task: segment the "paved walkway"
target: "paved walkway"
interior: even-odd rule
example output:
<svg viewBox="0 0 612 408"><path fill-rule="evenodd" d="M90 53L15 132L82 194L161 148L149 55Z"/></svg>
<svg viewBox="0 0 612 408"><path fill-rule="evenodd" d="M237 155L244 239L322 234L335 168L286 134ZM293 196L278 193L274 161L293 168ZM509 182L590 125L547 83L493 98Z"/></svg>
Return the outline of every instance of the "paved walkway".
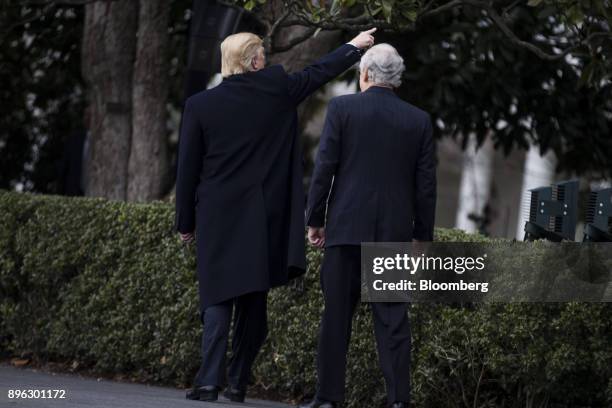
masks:
<svg viewBox="0 0 612 408"><path fill-rule="evenodd" d="M92 379L74 375L49 373L31 369L16 368L5 364L0 364L0 407L37 408L79 407L96 408L195 408L288 408L290 405L258 400L248 400L243 404L231 403L221 397L219 402L213 403L185 400L185 390L170 388ZM31 390L65 390L65 399L8 399L8 393L10 389Z"/></svg>

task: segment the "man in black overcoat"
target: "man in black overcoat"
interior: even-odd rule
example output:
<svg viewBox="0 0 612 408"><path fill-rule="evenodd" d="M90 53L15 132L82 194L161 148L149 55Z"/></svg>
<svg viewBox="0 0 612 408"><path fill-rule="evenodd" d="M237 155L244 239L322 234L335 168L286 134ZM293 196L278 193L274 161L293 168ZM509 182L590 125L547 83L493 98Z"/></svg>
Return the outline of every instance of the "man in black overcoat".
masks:
<svg viewBox="0 0 612 408"><path fill-rule="evenodd" d="M311 244L326 248L320 274L325 304L319 334L317 395L305 408L335 408L344 398L346 359L351 331L351 320L361 292L360 243L365 242L389 242L432 241L433 234L436 194L436 177L432 125L428 114L396 96L393 89L399 86L404 68L403 60L391 45L379 44L366 51L360 63L360 93L335 98L330 101L308 197L307 214L308 235ZM388 403L394 408L408 408L410 399L410 367L411 337L406 303L371 303L379 360L386 383Z"/></svg>
<svg viewBox="0 0 612 408"><path fill-rule="evenodd" d="M279 64L264 68L265 58L261 39L252 33L240 33L227 37L221 45L223 81L218 86L190 97L185 104L180 135L176 192L176 226L184 241L196 241L201 316L204 326L202 342L202 363L187 398L211 401L218 399L218 391L226 382L225 358L231 321L234 314L231 360L228 365L226 397L234 401L243 402L252 365L267 334L266 296L270 288L286 284L290 278L300 275L305 271L304 212L304 197L302 185L302 160L297 131L297 105L312 93L360 60L363 49L372 45L374 40L371 31L364 32L300 72L289 74Z"/></svg>

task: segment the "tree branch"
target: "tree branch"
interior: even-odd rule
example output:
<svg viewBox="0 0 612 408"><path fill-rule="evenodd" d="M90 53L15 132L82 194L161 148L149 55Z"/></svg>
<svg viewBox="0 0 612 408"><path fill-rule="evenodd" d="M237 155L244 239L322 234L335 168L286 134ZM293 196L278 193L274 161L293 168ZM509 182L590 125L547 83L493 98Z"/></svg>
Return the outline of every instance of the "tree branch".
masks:
<svg viewBox="0 0 612 408"><path fill-rule="evenodd" d="M4 43L9 33L13 30L19 27L23 26L27 24L35 21L39 19L53 10L56 6L55 4L49 3L37 10L33 11L32 15L31 15L20 20L14 22L4 29L0 30L0 46Z"/></svg>
<svg viewBox="0 0 612 408"><path fill-rule="evenodd" d="M560 59L578 48L587 44L594 37L593 34L573 45L566 48L558 53L548 53L532 43L520 39L509 27L503 19L492 6L486 5L484 8L488 15L506 37L513 43L518 46L526 49L542 59L551 61ZM597 35L602 33L593 33ZM478 2L477 3L482 5L482 3Z"/></svg>
<svg viewBox="0 0 612 408"><path fill-rule="evenodd" d="M610 32L599 32L593 33L577 43L573 45L569 46L558 53L549 53L531 42L522 40L511 30L506 21L495 9L491 3L478 0L453 0L443 5L433 9L427 10L419 15L418 20L440 14L453 8L465 5L479 8L485 11L489 17L502 33L516 46L526 49L542 59L551 61L560 59L579 48L588 44L593 39L600 36L607 37L611 37ZM517 6L520 0L516 0L503 10L503 14L506 15L513 8ZM433 2L432 0L426 7L430 7Z"/></svg>
<svg viewBox="0 0 612 408"><path fill-rule="evenodd" d="M269 28L269 23L261 18L258 14L237 5L236 4L229 1L223 0L216 0L219 4L236 9L240 10L251 17L259 24L263 27Z"/></svg>
<svg viewBox="0 0 612 408"><path fill-rule="evenodd" d="M37 20L54 8L56 6L50 3L39 9L34 11L31 16L29 16L13 23L5 29L0 32L7 33L11 31L15 28Z"/></svg>
<svg viewBox="0 0 612 408"><path fill-rule="evenodd" d="M456 7L463 5L465 2L465 0L453 0L449 2L435 8L431 8L434 2L434 1L430 2L426 7L425 11L424 11L418 15L417 20L418 22L420 19L430 17L441 14Z"/></svg>
<svg viewBox="0 0 612 408"><path fill-rule="evenodd" d="M301 35L295 37L285 44L281 45L273 45L271 51L273 53L278 53L287 51L299 44L306 41L312 37L317 30L316 28L311 27Z"/></svg>
<svg viewBox="0 0 612 408"><path fill-rule="evenodd" d="M304 34L294 38L285 44L272 46L272 52L283 52L309 39L315 33L316 29L329 30L341 29L351 32L362 31L375 26L381 30L388 30L400 33L415 30L415 25L397 27L383 19L376 19L372 14L367 12L357 17L336 18L329 16L315 22L305 9L303 4L297 0L291 0L285 4L286 10L278 19L273 22L263 18L257 13L245 10L228 0L216 0L221 4L243 10L251 16L259 23L267 29L266 38L271 39L280 27L299 26L309 27ZM507 38L516 46L527 50L544 60L558 60L589 43L593 39L599 37L612 38L612 34L608 31L601 31L595 32L558 52L548 52L531 42L520 39L510 27L507 20L508 13L525 0L515 0L498 12L494 7L492 2L481 0L452 0L436 7L437 0L430 0L426 4L417 18L416 23L420 23L424 19L436 16L462 6L476 7L486 12L488 17ZM119 0L24 0L20 5L37 5L41 6L60 5L82 5L99 1L110 2ZM36 16L30 18L35 21Z"/></svg>
<svg viewBox="0 0 612 408"><path fill-rule="evenodd" d="M20 1L20 5L28 6L33 5L51 5L49 4L58 5L73 5L71 6L85 5L90 3L94 3L100 1L109 2L120 1L118 0L26 0L21 2Z"/></svg>
<svg viewBox="0 0 612 408"><path fill-rule="evenodd" d="M269 29L267 34L266 35L266 36L272 38L278 28L281 24L290 14L290 10L288 8L281 16L280 18L275 21Z"/></svg>
<svg viewBox="0 0 612 408"><path fill-rule="evenodd" d="M521 0L515 0L509 5L503 9L502 14L504 17L507 16L510 11L511 11L518 5L523 1Z"/></svg>

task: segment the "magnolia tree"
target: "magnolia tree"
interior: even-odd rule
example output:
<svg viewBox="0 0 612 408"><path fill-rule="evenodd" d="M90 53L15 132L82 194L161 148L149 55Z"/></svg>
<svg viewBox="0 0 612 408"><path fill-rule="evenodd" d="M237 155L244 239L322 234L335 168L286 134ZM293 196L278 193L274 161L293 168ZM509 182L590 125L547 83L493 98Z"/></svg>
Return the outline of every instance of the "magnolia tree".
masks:
<svg viewBox="0 0 612 408"><path fill-rule="evenodd" d="M436 1L426 0L291 0L240 0L226 4L243 9L254 30L264 37L271 62L282 62L288 70L298 69L361 30L377 26L377 42L391 42L404 57L407 67L399 93L406 99L430 112L435 120L437 135L466 139L475 134L479 143L491 136L496 147L505 151L537 145L544 151L554 150L561 170L596 177L612 177L612 66L612 7L609 0L501 0L497 1L465 0ZM144 201L161 197L172 187L172 158L175 146L167 125L170 115L181 111L187 36L192 1L54 0L7 0L0 5L0 105L3 109L0 118L0 187L52 192L54 162L67 135L83 117L84 106L89 105L90 153L89 194L122 200ZM302 115L308 115L317 98L304 105Z"/></svg>
<svg viewBox="0 0 612 408"><path fill-rule="evenodd" d="M438 1L413 0L279 1L249 0L237 3L251 13L260 21L272 52L290 49L305 41L313 41L322 30L355 31L378 27L377 40L391 42L404 56L407 68L400 93L407 99L431 112L436 121L438 135L451 135L467 142L468 135L475 134L481 144L486 137L493 137L496 147L508 152L514 148L526 148L531 144L538 144L543 152L552 149L558 156L560 169L574 173L585 173L594 178L612 176L612 31L612 7L608 0L582 1L559 0L499 1L464 0Z"/></svg>

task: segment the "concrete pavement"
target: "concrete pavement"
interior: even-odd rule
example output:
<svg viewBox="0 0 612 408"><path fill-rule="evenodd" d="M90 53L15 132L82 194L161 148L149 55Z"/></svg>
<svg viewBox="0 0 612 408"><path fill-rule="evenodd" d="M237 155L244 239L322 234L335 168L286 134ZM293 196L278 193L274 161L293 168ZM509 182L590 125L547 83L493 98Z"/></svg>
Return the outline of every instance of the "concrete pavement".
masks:
<svg viewBox="0 0 612 408"><path fill-rule="evenodd" d="M82 377L77 375L51 373L27 368L17 368L4 364L0 364L0 408L57 408L61 407L114 408L251 408L288 408L290 405L260 400L248 400L243 404L232 403L220 397L219 402L213 403L185 400L185 390L171 388L119 382ZM49 390L65 390L65 399L41 399L8 398L9 390L47 390L45 394L49 394Z"/></svg>

